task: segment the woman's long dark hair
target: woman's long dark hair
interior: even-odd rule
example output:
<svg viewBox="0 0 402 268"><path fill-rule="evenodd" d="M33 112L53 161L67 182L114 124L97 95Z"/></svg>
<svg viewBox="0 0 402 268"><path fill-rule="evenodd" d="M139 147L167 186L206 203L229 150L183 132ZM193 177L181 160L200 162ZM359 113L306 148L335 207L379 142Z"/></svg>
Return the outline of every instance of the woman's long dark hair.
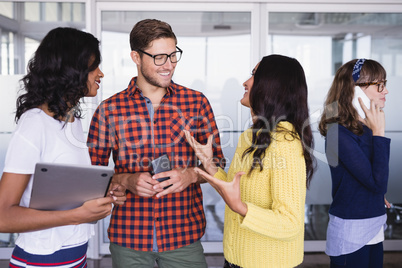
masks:
<svg viewBox="0 0 402 268"><path fill-rule="evenodd" d="M89 72L93 71L99 66L101 59L98 39L91 34L72 28L63 28L59 27L50 31L41 42L33 57L28 63L27 74L21 80L23 83L25 92L17 98L17 109L15 119L17 122L25 111L39 106L46 103L50 111L54 113L54 119L59 120L67 115L68 111L75 107L74 114L75 117L81 117L81 110L79 106L79 100L87 94L89 90L87 84Z"/></svg>
<svg viewBox="0 0 402 268"><path fill-rule="evenodd" d="M309 120L309 111L307 101L308 91L304 71L299 62L295 59L280 55L269 55L262 59L254 75L254 82L249 96L250 102L250 107L254 115L252 145L245 152L243 156L253 152L253 156L254 162L249 173L258 165L261 171L263 169L262 160L264 158L266 149L271 142L272 136L272 131L286 131L283 129L278 129L277 124L281 121L289 121L294 127L294 132L290 133L293 138L300 138L302 142L303 152L306 165L306 185L309 186L315 167L315 159L312 153L313 147L313 138Z"/></svg>

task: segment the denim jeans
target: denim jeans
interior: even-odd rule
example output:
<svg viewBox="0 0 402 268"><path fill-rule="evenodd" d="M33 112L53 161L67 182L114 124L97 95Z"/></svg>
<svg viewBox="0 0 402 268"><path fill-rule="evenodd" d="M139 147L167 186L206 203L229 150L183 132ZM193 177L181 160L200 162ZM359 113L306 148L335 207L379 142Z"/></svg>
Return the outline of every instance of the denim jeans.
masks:
<svg viewBox="0 0 402 268"><path fill-rule="evenodd" d="M377 244L371 245L367 245L360 249L352 253L338 256L334 257L330 255L330 268L357 268L355 267L363 268L383 268L383 242Z"/></svg>

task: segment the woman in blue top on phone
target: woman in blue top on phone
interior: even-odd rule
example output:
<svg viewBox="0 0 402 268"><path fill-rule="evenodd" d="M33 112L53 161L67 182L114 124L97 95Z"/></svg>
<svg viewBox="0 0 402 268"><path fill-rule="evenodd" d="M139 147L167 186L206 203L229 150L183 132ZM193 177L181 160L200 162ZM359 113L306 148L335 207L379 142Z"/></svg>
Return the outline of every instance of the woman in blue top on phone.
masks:
<svg viewBox="0 0 402 268"><path fill-rule="evenodd" d="M384 202L384 196L387 190L390 150L390 139L384 137L385 131L385 116L383 110L388 92L386 85L386 70L375 60L355 59L341 66L336 73L325 103L324 111L319 126L320 133L326 138L326 156L330 167L332 182L332 196L333 200L329 210L329 222L327 232L326 254L330 256L331 267L383 267L383 250L384 230L387 217ZM358 115L358 107L353 105L353 99L357 97L360 90L364 91L358 101L365 114ZM363 102L367 96L369 103L367 107Z"/></svg>

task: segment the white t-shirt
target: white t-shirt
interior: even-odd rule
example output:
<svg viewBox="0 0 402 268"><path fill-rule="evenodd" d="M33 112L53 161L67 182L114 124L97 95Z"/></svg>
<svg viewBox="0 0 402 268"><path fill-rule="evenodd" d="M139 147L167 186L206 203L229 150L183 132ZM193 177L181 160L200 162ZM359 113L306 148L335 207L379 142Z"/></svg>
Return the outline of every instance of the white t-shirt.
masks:
<svg viewBox="0 0 402 268"><path fill-rule="evenodd" d="M80 120L76 119L72 122L66 123L58 121L48 115L40 109L35 108L27 111L23 114L19 120L8 147L5 162L4 172L22 174L33 174L36 163L41 162L76 164L91 164L85 137ZM39 231L21 233L17 239L16 244L27 252L33 254L50 254L64 247L68 247L85 243L90 237L94 235L94 228L92 224L80 224L57 227ZM27 207L29 206L32 188L33 176L31 178L24 192L20 202L20 206Z"/></svg>

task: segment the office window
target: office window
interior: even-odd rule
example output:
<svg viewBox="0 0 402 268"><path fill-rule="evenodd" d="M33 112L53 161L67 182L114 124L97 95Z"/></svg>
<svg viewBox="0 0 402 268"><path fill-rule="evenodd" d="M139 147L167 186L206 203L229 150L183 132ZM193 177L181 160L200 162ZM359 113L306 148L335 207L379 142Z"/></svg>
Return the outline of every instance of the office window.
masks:
<svg viewBox="0 0 402 268"><path fill-rule="evenodd" d="M12 2L0 2L0 15L4 16L8 18L12 18L14 17L13 14L14 13L13 4Z"/></svg>

